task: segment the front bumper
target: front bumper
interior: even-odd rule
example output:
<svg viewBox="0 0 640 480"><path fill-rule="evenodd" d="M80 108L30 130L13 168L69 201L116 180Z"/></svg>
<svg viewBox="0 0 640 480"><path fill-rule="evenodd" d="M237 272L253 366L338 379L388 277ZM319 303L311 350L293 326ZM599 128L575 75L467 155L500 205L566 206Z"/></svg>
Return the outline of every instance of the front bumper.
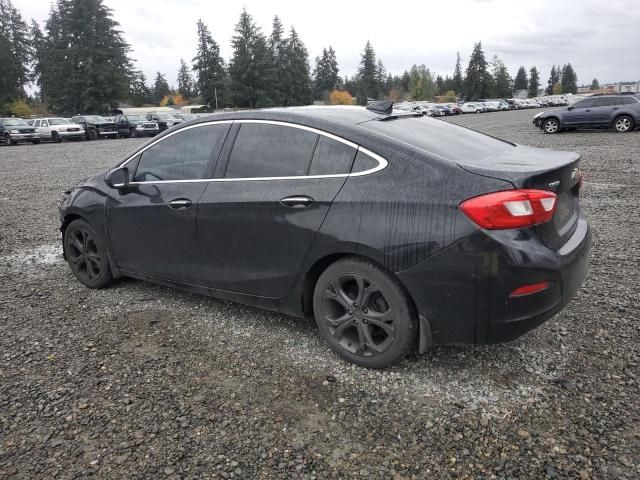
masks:
<svg viewBox="0 0 640 480"><path fill-rule="evenodd" d="M27 141L37 140L41 139L39 133L35 132L36 133L11 133L9 134L12 141Z"/></svg>
<svg viewBox="0 0 640 480"><path fill-rule="evenodd" d="M575 232L566 244L557 251L547 248L528 230L477 231L419 264L397 274L413 299L419 314L429 322L434 344L476 343L483 344L513 340L552 317L568 303L583 283L587 272L591 237L589 226L584 216L580 215ZM550 282L550 286L544 291L521 297L509 298L509 294L519 287L544 281Z"/></svg>
<svg viewBox="0 0 640 480"><path fill-rule="evenodd" d="M85 130L81 129L77 131L61 131L57 132L59 136L61 139L76 138L83 138L85 135Z"/></svg>
<svg viewBox="0 0 640 480"><path fill-rule="evenodd" d="M118 134L117 130L113 131L102 131L98 130L97 132L100 138L101 137L116 137Z"/></svg>
<svg viewBox="0 0 640 480"><path fill-rule="evenodd" d="M155 135L159 133L161 129L157 128L150 128L136 127L135 129L138 134L143 135Z"/></svg>

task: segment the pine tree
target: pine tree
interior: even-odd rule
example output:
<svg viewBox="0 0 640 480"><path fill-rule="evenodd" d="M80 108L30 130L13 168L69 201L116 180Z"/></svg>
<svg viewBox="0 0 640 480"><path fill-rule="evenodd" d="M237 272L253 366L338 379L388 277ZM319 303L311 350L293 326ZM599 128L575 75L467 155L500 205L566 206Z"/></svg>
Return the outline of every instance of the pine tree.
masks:
<svg viewBox="0 0 640 480"><path fill-rule="evenodd" d="M207 27L202 20L198 20L197 25L197 36L198 40L196 56L192 59L193 69L196 75L195 86L196 93L202 96L207 104L212 107L217 108L228 103L227 84L227 76L224 61L221 56L218 43L214 40Z"/></svg>
<svg viewBox="0 0 640 480"><path fill-rule="evenodd" d="M146 104L153 103L153 95L150 88L146 85L146 77L141 71L134 71L132 77L129 94L129 100L133 106L140 107Z"/></svg>
<svg viewBox="0 0 640 480"><path fill-rule="evenodd" d="M272 30L268 40L268 45L271 56L271 65L273 80L269 85L269 89L267 95L272 100L275 105L283 105L287 104L287 92L293 79L292 74L288 69L286 64L288 54L287 49L286 38L284 38L284 28L280 19L277 15L273 17Z"/></svg>
<svg viewBox="0 0 640 480"><path fill-rule="evenodd" d="M273 99L268 96L272 88L272 82L276 81L271 52L266 39L246 9L242 12L235 29L235 34L232 38L233 55L229 69L233 97L237 106L254 108L271 106L275 104Z"/></svg>
<svg viewBox="0 0 640 480"><path fill-rule="evenodd" d="M289 36L284 43L284 68L287 73L288 82L281 87L284 93L284 106L301 105L306 105L312 102L312 87L309 69L308 53L306 48L299 37L295 29L292 26Z"/></svg>
<svg viewBox="0 0 640 480"><path fill-rule="evenodd" d="M49 108L55 112L71 114L82 113L103 113L118 105L118 101L129 96L129 87L133 70L131 61L128 56L130 48L119 29L119 25L112 17L112 10L105 6L103 0L58 0L57 5L53 7L46 24L44 42L37 59L36 70L40 72L39 82L46 95Z"/></svg>
<svg viewBox="0 0 640 480"><path fill-rule="evenodd" d="M369 41L367 41L366 45L361 57L361 60L356 77L357 79L357 103L361 105L365 105L369 99L375 99L379 98L380 92L380 88L378 74L378 67L375 52Z"/></svg>
<svg viewBox="0 0 640 480"><path fill-rule="evenodd" d="M538 97L538 91L540 87L540 79L539 74L537 69L534 65L530 70L529 75L529 81L528 98Z"/></svg>
<svg viewBox="0 0 640 480"><path fill-rule="evenodd" d="M452 79L451 89L455 91L456 93L461 94L463 91L464 85L464 81L461 64L461 60L459 52L457 52L457 58L453 76Z"/></svg>
<svg viewBox="0 0 640 480"><path fill-rule="evenodd" d="M562 72L562 77L561 81L563 94L569 93L573 94L577 93L577 76L571 64L569 63L563 67Z"/></svg>
<svg viewBox="0 0 640 480"><path fill-rule="evenodd" d="M25 87L29 81L29 67L33 54L29 28L17 8L13 6L11 0L0 0L0 45L3 51L0 58L2 59L0 71L0 97L4 97L8 102L25 96Z"/></svg>
<svg viewBox="0 0 640 480"><path fill-rule="evenodd" d="M169 95L171 90L166 79L164 75L159 72L157 72L155 80L153 86L153 101L158 104L165 96Z"/></svg>
<svg viewBox="0 0 640 480"><path fill-rule="evenodd" d="M446 88L444 80L442 76L441 75L437 75L436 80L436 94L438 95L442 95L446 92Z"/></svg>
<svg viewBox="0 0 640 480"><path fill-rule="evenodd" d="M495 82L495 96L498 98L507 98L511 97L513 88L512 81L507 68L502 60L495 54L492 61L493 74L493 78Z"/></svg>
<svg viewBox="0 0 640 480"><path fill-rule="evenodd" d="M521 90L528 90L528 81L527 74L526 70L524 66L520 66L514 80L513 91L517 92Z"/></svg>
<svg viewBox="0 0 640 480"><path fill-rule="evenodd" d="M327 49L323 49L322 57L316 57L316 65L313 73L314 85L314 97L318 99L322 99L326 101L330 92L337 88L340 79L338 66L336 58L335 52L331 46Z"/></svg>
<svg viewBox="0 0 640 480"><path fill-rule="evenodd" d="M482 47L481 42L477 42L474 46L466 72L465 79L464 90L467 101L477 100L486 96L491 85L484 85L488 82L490 75L487 71L487 62Z"/></svg>
<svg viewBox="0 0 640 480"><path fill-rule="evenodd" d="M177 78L178 92L180 94L186 99L193 97L193 80L191 76L189 68L185 61L181 57L180 62L180 67Z"/></svg>
<svg viewBox="0 0 640 480"><path fill-rule="evenodd" d="M590 88L590 90L598 90L600 87L599 82L596 77L592 81Z"/></svg>
<svg viewBox="0 0 640 480"><path fill-rule="evenodd" d="M547 95L551 95L554 94L554 86L561 81L561 75L559 67L552 66L549 79L548 84L546 91Z"/></svg>

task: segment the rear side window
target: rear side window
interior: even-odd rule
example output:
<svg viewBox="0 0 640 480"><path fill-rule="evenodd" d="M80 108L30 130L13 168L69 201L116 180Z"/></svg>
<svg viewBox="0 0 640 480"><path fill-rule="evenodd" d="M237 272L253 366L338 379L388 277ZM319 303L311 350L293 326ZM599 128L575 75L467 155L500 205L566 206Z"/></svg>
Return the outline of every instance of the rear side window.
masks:
<svg viewBox="0 0 640 480"><path fill-rule="evenodd" d="M600 98L596 98L594 101L594 107L611 106L618 105L619 103L618 98L614 97L604 97Z"/></svg>
<svg viewBox="0 0 640 480"><path fill-rule="evenodd" d="M143 152L136 171L135 181L159 181L200 179L204 178L210 161L217 159L231 124L219 124L217 125L209 125L182 130L164 139Z"/></svg>
<svg viewBox="0 0 640 480"><path fill-rule="evenodd" d="M626 105L638 103L636 99L632 97L622 97L620 98L622 106L623 105Z"/></svg>
<svg viewBox="0 0 640 480"><path fill-rule="evenodd" d="M356 151L354 148L326 137L320 135L312 160L309 175L326 175L345 174L350 173Z"/></svg>
<svg viewBox="0 0 640 480"><path fill-rule="evenodd" d="M229 161L226 172L226 178L282 177L287 176L302 176L307 174L315 146L318 139L317 134L298 128L278 125L245 123L240 127Z"/></svg>
<svg viewBox="0 0 640 480"><path fill-rule="evenodd" d="M362 172L376 168L379 164L379 162L361 151L358 151L352 168L351 173L357 173Z"/></svg>

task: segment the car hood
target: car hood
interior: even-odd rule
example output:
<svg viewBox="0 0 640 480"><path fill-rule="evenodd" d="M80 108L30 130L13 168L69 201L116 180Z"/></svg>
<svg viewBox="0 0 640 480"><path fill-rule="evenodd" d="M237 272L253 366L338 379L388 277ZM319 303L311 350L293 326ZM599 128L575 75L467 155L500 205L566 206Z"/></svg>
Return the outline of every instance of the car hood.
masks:
<svg viewBox="0 0 640 480"><path fill-rule="evenodd" d="M25 125L18 125L16 126L4 126L5 130L15 130L29 132L34 132L35 128L31 126Z"/></svg>

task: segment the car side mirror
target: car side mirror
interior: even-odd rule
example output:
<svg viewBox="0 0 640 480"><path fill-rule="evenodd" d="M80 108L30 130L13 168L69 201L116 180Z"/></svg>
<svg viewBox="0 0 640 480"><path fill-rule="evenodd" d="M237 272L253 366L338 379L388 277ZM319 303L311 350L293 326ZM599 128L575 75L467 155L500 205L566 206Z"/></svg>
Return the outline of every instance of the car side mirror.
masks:
<svg viewBox="0 0 640 480"><path fill-rule="evenodd" d="M129 185L129 169L126 167L121 167L107 173L105 180L106 184L110 187L116 189L126 189Z"/></svg>
<svg viewBox="0 0 640 480"><path fill-rule="evenodd" d="M569 106L568 109L569 111L574 110L574 107L573 106Z"/></svg>

